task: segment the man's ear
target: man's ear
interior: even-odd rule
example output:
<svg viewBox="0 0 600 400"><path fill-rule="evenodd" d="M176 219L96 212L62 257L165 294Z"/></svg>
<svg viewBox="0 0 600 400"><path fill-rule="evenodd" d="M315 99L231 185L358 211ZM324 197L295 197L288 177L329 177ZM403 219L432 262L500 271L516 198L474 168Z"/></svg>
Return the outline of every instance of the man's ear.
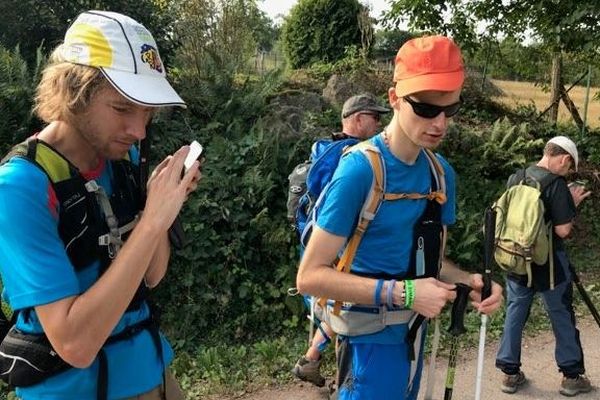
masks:
<svg viewBox="0 0 600 400"><path fill-rule="evenodd" d="M388 96L389 102L392 107L392 108L396 108L396 106L399 102L401 100L397 95L395 89L395 87L392 87L388 89Z"/></svg>

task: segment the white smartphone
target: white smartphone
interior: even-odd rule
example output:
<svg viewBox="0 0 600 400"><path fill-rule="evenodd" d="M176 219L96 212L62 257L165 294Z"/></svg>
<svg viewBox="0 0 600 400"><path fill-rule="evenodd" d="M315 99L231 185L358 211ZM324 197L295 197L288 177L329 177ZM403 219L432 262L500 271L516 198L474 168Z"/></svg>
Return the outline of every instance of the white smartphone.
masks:
<svg viewBox="0 0 600 400"><path fill-rule="evenodd" d="M194 140L189 146L191 147L190 148L189 152L184 161L184 173L186 173L193 164L201 155L203 151L203 146L196 141Z"/></svg>

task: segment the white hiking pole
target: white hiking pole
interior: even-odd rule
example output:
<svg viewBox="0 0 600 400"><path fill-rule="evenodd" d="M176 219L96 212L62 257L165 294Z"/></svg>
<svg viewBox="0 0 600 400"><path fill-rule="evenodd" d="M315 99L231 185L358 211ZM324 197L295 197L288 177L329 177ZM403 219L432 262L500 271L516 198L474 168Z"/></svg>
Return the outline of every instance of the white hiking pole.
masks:
<svg viewBox="0 0 600 400"><path fill-rule="evenodd" d="M483 280L484 284L481 297L482 301L491 295L491 274L492 256L495 243L495 235L496 211L490 207L486 209L484 220L484 267ZM483 373L483 369L485 350L486 333L488 318L487 314L482 314L481 319L478 354L478 359L476 375L475 400L480 400L482 387Z"/></svg>
<svg viewBox="0 0 600 400"><path fill-rule="evenodd" d="M439 345L440 337L439 318L434 319L434 334L428 368L427 383L425 395L424 400L434 400L433 396L433 392L435 384L435 370L436 358Z"/></svg>

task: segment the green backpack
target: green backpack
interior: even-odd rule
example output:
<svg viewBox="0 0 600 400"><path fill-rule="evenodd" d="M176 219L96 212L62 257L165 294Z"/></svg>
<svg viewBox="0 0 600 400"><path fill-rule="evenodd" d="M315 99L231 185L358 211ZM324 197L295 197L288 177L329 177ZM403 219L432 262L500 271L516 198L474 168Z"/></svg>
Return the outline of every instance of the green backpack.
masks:
<svg viewBox="0 0 600 400"><path fill-rule="evenodd" d="M539 180L520 170L521 178L518 183L508 188L492 206L497 212L495 231L495 244L494 257L498 265L507 272L518 275L528 275L527 286L531 288L532 280L531 262L541 266L548 264L550 276L550 287L554 289L554 265L552 243L552 222L545 222L545 207L541 197L543 190L551 184L558 176L550 173Z"/></svg>

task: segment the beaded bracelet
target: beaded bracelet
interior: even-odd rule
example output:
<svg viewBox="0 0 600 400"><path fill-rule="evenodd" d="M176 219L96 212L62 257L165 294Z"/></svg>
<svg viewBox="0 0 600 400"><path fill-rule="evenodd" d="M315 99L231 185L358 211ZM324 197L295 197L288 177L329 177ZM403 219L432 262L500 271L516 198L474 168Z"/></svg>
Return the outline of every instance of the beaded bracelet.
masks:
<svg viewBox="0 0 600 400"><path fill-rule="evenodd" d="M382 279L378 279L375 287L374 298L374 304L379 306L380 304L381 306L381 294L384 282L384 280Z"/></svg>
<svg viewBox="0 0 600 400"><path fill-rule="evenodd" d="M411 310L414 303L415 295L415 290L414 281L412 280L406 280L404 281L405 293L406 291L405 298L405 307Z"/></svg>

